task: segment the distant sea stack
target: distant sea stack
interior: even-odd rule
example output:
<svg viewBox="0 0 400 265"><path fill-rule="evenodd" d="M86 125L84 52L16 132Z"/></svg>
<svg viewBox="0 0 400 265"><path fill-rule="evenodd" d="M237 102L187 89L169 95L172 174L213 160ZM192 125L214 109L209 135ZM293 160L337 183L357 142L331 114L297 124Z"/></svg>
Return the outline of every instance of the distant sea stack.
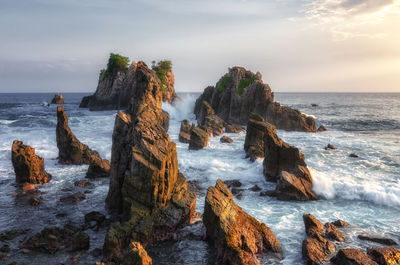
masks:
<svg viewBox="0 0 400 265"><path fill-rule="evenodd" d="M63 104L64 102L63 96L60 94L55 94L51 102L51 104Z"/></svg>
<svg viewBox="0 0 400 265"><path fill-rule="evenodd" d="M126 109L135 93L136 83L139 82L137 72L137 63L133 61L129 66L129 58L111 52L107 66L107 69L102 69L100 72L98 84L96 91L93 95L84 97L80 104L80 108L88 108L91 110L103 110ZM174 75L172 71L172 63L168 60L162 60L157 63L153 61L152 69L155 73L156 78L160 80L162 95L162 100L172 103L177 98L174 88Z"/></svg>
<svg viewBox="0 0 400 265"><path fill-rule="evenodd" d="M153 70L149 69L145 63L139 61L135 67L135 75L136 81L132 83L131 89L133 98L126 112L117 112L112 140L111 171L110 187L106 202L108 209L122 217L119 222L112 223L107 233L103 249L103 261L124 264L131 247L130 242L138 242L145 247L154 242L172 238L177 229L189 223L195 215L196 195L188 189L185 177L179 172L177 156L176 144L170 140L165 127L170 117L161 108L163 96L162 82Z"/></svg>
<svg viewBox="0 0 400 265"><path fill-rule="evenodd" d="M246 125L249 119L250 113L254 113L260 115L268 122L274 125L279 129L294 131L315 132L317 131L315 119L289 107L280 105L278 102L274 102L274 95L269 86L263 83L261 74L258 72L255 74L242 67L232 67L227 74L221 77L215 86L210 86L205 89L203 93L196 101L194 112L198 120L202 118L201 114L204 101L208 102L214 110L216 114L226 122L230 122L239 124Z"/></svg>

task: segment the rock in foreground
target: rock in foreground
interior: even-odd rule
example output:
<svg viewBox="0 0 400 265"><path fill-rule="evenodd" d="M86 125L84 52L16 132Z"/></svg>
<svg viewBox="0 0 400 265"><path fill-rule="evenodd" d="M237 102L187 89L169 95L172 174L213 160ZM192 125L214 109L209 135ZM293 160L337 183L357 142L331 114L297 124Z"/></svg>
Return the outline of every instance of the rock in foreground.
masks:
<svg viewBox="0 0 400 265"><path fill-rule="evenodd" d="M346 249L340 249L336 255L336 256L331 259L331 263L338 265L378 265L378 263L377 263L371 259L368 255L357 249L348 248Z"/></svg>
<svg viewBox="0 0 400 265"><path fill-rule="evenodd" d="M196 150L198 150L208 146L208 140L209 136L207 132L199 127L196 127L191 130L191 133L189 145L189 149Z"/></svg>
<svg viewBox="0 0 400 265"><path fill-rule="evenodd" d="M243 264L250 265L260 263L255 255L265 253L274 254L278 258L282 258L282 250L279 242L272 231L263 223L258 222L257 220L246 213L234 202L232 194L224 183L220 180L218 180L215 187L210 187L207 192L204 211L203 220L205 226L207 230L207 236L217 249L218 256L221 260L223 264Z"/></svg>
<svg viewBox="0 0 400 265"><path fill-rule="evenodd" d="M278 103L274 101L274 96L269 86L263 83L261 73L255 74L241 67L232 67L217 83L215 87L211 86L207 87L202 94L196 101L194 113L198 119L201 118L202 106L204 101L208 102L217 115L226 122L232 122L243 125L247 124L251 112L262 116L267 121L280 129L294 131L317 132L315 121L313 117L304 115L299 111L286 106L282 106Z"/></svg>
<svg viewBox="0 0 400 265"><path fill-rule="evenodd" d="M44 166L44 159L40 157L35 154L35 149L29 146L25 145L21 141L15 140L13 143L11 153L12 151L12 162L16 176L16 183L22 183L26 182L34 184L40 184L47 183L51 179L51 175L45 171Z"/></svg>

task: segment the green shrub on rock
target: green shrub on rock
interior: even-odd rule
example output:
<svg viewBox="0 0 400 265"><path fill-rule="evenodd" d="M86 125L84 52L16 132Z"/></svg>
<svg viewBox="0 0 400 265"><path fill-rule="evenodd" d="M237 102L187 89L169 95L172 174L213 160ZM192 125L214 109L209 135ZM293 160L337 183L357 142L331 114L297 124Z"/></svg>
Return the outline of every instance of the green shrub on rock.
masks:
<svg viewBox="0 0 400 265"><path fill-rule="evenodd" d="M156 63L156 61L152 61L152 69L155 71L161 82L161 89L164 93L166 90L166 76L169 70L170 71L172 68L172 62L169 60L161 60Z"/></svg>

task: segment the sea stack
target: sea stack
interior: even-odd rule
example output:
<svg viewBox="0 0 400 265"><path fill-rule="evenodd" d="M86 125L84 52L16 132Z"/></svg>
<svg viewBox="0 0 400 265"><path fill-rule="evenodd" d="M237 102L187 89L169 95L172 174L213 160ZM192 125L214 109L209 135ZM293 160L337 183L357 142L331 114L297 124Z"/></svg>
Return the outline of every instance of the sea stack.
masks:
<svg viewBox="0 0 400 265"><path fill-rule="evenodd" d="M107 68L100 71L99 79L96 91L93 95L84 97L81 102L80 107L83 108L88 108L91 110L122 110L127 108L131 98L135 95L136 82L139 82L137 72L137 63L133 61L129 66L129 58L117 54L111 53L108 61ZM171 62L165 60L153 65L153 70L156 74L156 78L160 79L162 94L162 100L172 103L177 97L174 88L174 75L172 71L172 66Z"/></svg>
<svg viewBox="0 0 400 265"><path fill-rule="evenodd" d="M12 157L12 162L16 176L16 183L23 183L27 182L33 184L40 184L47 183L51 179L51 175L45 171L44 166L44 160L42 157L35 155L35 149L29 146L24 145L22 141L15 140L12 145Z"/></svg>
<svg viewBox="0 0 400 265"><path fill-rule="evenodd" d="M136 82L132 83L134 85L132 99L126 112L118 112L116 117L113 135L110 188L105 202L109 210L121 216L121 220L112 224L107 233L103 249L103 261L121 262L124 258L124 253L128 253L132 242L138 242L145 247L152 242L167 239L172 237L177 228L181 227L190 222L195 215L195 194L188 190L185 177L179 172L176 148L176 144L171 141L165 129L165 122L167 118L161 108L163 96L161 82L154 71L148 68L144 62L138 62L136 68Z"/></svg>
<svg viewBox="0 0 400 265"><path fill-rule="evenodd" d="M249 265L259 265L260 263L255 255L266 253L270 253L278 259L282 258L282 249L280 244L271 229L246 213L234 202L232 194L227 187L221 180L217 180L215 187L210 187L207 192L203 217L203 221L207 231L207 236L214 245L217 250L218 257L222 262L222 264Z"/></svg>
<svg viewBox="0 0 400 265"><path fill-rule="evenodd" d="M63 104L64 102L63 96L60 94L55 94L51 102L51 104Z"/></svg>
<svg viewBox="0 0 400 265"><path fill-rule="evenodd" d="M73 164L77 165L84 164L89 164L89 168L86 176L91 178L108 176L110 168L109 161L101 158L97 151L91 150L87 145L83 144L78 140L69 127L68 122L68 118L64 111L64 108L61 106L57 106L57 121L56 134L57 146L59 150L59 154L58 159L60 164Z"/></svg>
<svg viewBox="0 0 400 265"><path fill-rule="evenodd" d="M242 67L236 67L229 68L228 73L221 77L215 86L210 86L205 89L203 93L196 101L194 112L198 121L201 120L201 114L204 101L208 102L217 115L226 122L236 123L242 125L247 125L251 112L259 115L279 129L293 131L316 132L317 130L314 118L303 114L299 111L286 106L282 106L278 102L274 102L274 95L269 86L263 83L261 73L255 74Z"/></svg>

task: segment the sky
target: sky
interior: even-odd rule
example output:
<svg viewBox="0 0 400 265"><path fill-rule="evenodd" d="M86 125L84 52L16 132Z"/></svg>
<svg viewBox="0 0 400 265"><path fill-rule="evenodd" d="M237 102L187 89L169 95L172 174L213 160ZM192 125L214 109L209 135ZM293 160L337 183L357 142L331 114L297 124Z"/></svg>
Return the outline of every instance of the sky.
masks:
<svg viewBox="0 0 400 265"><path fill-rule="evenodd" d="M207 85L214 85L231 66L242 66L254 72L259 71L274 92L400 92L400 0L167 0L0 0L0 92L94 92L97 86L99 71L106 66L108 57L111 52L122 54L135 61L143 60L150 65L152 60L171 59L175 76L175 88L177 92L202 91Z"/></svg>

